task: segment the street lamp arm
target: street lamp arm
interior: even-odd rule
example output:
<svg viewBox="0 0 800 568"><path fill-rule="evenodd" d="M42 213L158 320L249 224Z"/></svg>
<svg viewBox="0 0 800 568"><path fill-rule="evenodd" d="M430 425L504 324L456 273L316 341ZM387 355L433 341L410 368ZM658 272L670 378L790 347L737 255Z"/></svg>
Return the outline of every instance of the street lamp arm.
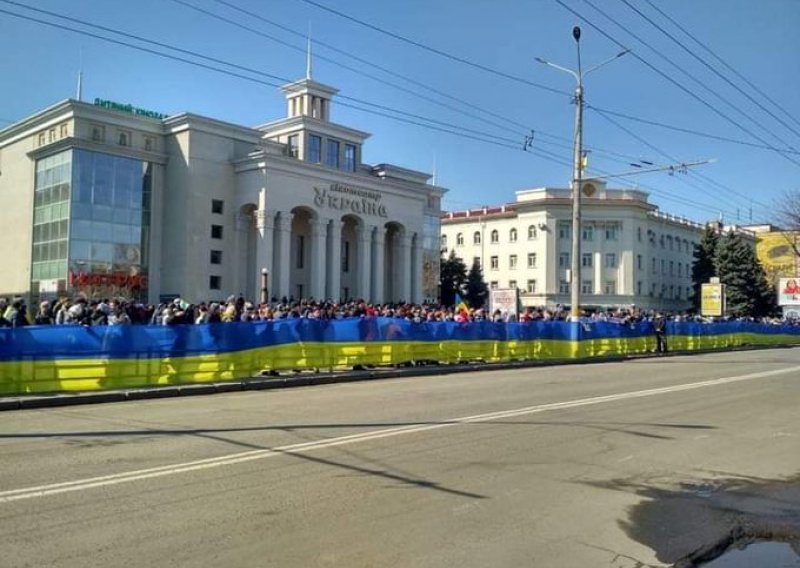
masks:
<svg viewBox="0 0 800 568"><path fill-rule="evenodd" d="M535 60L540 63L556 69L570 74L575 78L576 82L580 82L580 78L578 74L574 71L558 65L538 57L536 57Z"/></svg>
<svg viewBox="0 0 800 568"><path fill-rule="evenodd" d="M583 78L591 72L596 70L621 57L631 51L629 48L623 51L594 66L587 70L582 73Z"/></svg>

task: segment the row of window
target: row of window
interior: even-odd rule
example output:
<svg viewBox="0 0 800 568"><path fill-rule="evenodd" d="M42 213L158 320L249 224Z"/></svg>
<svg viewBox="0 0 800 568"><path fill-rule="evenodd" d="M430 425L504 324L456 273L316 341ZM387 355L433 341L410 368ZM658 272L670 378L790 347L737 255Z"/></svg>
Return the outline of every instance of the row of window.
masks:
<svg viewBox="0 0 800 568"><path fill-rule="evenodd" d="M63 123L55 127L51 127L45 131L44 130L38 133L37 146L43 146L46 144L52 143L59 139L62 139L68 137L68 123Z"/></svg>
<svg viewBox="0 0 800 568"><path fill-rule="evenodd" d="M538 231L537 226L531 224L528 228L528 240L535 240L538 235ZM499 231L495 229L490 232L490 241L492 244L496 244L500 242L499 237ZM513 228L509 230L509 242L517 242L518 238L518 234L517 229ZM473 244L478 245L482 243L482 234L479 230L473 233ZM456 236L456 246L464 246L464 234L459 232ZM447 239L447 235L441 235L441 246L446 248L448 243Z"/></svg>
<svg viewBox="0 0 800 568"><path fill-rule="evenodd" d="M660 244L660 248L672 251L690 253L698 243L693 241L691 242L687 239L676 236L662 234L657 238ZM657 236L655 231L648 229L647 233L649 241L652 246L656 245ZM640 226L637 230L637 240L642 243L642 229Z"/></svg>
<svg viewBox="0 0 800 568"><path fill-rule="evenodd" d="M133 136L131 131L118 128L116 128L111 139L116 141L119 146L129 147L133 145ZM91 141L105 144L107 136L105 125L92 124L91 129ZM141 147L146 151L155 151L155 137L143 134Z"/></svg>
<svg viewBox="0 0 800 568"><path fill-rule="evenodd" d="M340 152L342 145L338 140L330 139L325 139L324 165L332 168L341 169L350 172L356 172L357 156L357 149L356 145L348 143L344 143L344 154L342 157ZM308 136L307 161L314 163L323 163L323 137L311 134ZM299 134L293 134L288 137L288 142L289 154L294 157L299 157Z"/></svg>

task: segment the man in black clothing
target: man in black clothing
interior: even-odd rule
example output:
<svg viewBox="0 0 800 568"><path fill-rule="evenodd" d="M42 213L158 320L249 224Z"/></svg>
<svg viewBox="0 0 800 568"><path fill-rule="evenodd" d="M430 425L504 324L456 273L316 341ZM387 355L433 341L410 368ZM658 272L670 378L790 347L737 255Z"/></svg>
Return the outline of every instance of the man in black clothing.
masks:
<svg viewBox="0 0 800 568"><path fill-rule="evenodd" d="M658 314L654 320L654 328L656 339L656 352L659 354L666 354L667 350L666 329L666 319L662 314Z"/></svg>

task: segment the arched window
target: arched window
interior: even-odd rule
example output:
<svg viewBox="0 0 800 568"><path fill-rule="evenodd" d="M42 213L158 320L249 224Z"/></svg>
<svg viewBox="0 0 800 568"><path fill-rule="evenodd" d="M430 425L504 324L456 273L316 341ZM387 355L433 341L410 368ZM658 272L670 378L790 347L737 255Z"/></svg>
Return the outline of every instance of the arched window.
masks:
<svg viewBox="0 0 800 568"><path fill-rule="evenodd" d="M464 242L464 237L463 233L458 233L456 239L456 245L459 246L463 246Z"/></svg>
<svg viewBox="0 0 800 568"><path fill-rule="evenodd" d="M535 225L529 225L528 230L528 238L529 240L536 239L537 237L537 229Z"/></svg>
<svg viewBox="0 0 800 568"><path fill-rule="evenodd" d="M497 229L491 231L491 242L494 243L498 243L499 241L499 233Z"/></svg>
<svg viewBox="0 0 800 568"><path fill-rule="evenodd" d="M443 248L447 248L447 235L441 235L441 247Z"/></svg>
<svg viewBox="0 0 800 568"><path fill-rule="evenodd" d="M475 231L473 237L473 243L476 245L481 244L481 234L479 231Z"/></svg>
<svg viewBox="0 0 800 568"><path fill-rule="evenodd" d="M509 232L509 241L512 242L516 242L517 240L517 231L515 228L511 228Z"/></svg>

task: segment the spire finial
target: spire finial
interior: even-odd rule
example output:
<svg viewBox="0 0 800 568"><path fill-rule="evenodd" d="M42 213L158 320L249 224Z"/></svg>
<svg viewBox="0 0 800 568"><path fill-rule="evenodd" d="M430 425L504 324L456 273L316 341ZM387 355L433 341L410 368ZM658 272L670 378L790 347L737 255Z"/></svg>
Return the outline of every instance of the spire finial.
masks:
<svg viewBox="0 0 800 568"><path fill-rule="evenodd" d="M82 101L82 49L81 47L80 52L79 59L79 71L78 76L76 93L76 97L78 101Z"/></svg>
<svg viewBox="0 0 800 568"><path fill-rule="evenodd" d="M311 23L309 22L308 34L307 41L307 58L306 79L311 81L312 77L312 51L311 28Z"/></svg>

